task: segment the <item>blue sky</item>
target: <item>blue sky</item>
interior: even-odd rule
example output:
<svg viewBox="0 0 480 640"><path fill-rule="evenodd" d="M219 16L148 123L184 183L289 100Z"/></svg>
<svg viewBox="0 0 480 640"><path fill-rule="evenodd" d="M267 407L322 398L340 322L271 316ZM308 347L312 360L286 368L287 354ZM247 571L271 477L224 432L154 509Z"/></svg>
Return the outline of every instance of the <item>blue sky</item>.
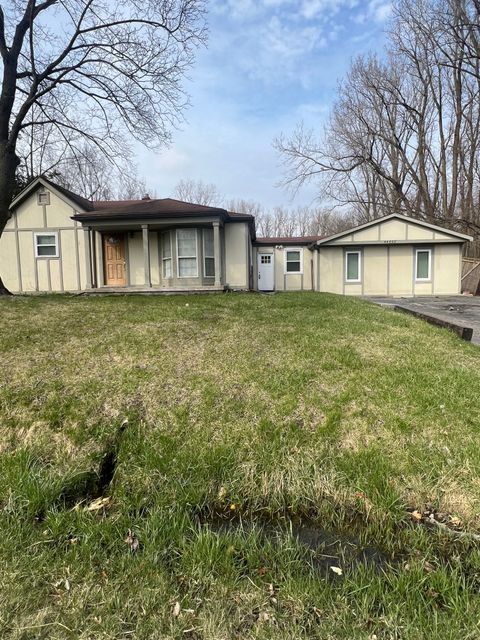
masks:
<svg viewBox="0 0 480 640"><path fill-rule="evenodd" d="M391 11L389 0L210 0L209 22L210 31L208 48L199 52L185 87L191 96L191 104L181 131L175 132L172 147L157 154L138 149L139 172L160 198L171 195L179 179L193 179L215 184L227 198L243 198L257 201L266 206L310 204L315 196L313 187L303 189L292 202L291 195L276 186L282 175L279 157L272 146L272 140L282 132L289 133L300 120L321 131L335 97L336 84L348 68L351 58L359 53L381 49L385 24Z"/></svg>

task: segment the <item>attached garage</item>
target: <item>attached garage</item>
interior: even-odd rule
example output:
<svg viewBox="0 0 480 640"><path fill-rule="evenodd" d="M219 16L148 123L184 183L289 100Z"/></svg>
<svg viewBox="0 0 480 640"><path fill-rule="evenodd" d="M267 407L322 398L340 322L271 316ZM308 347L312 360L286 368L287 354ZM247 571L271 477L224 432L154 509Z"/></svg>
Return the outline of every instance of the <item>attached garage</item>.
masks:
<svg viewBox="0 0 480 640"><path fill-rule="evenodd" d="M393 214L345 232L319 240L314 244L317 255L317 290L348 295L397 296L454 295L460 293L462 250L463 243L472 240L470 236L452 231L421 221L397 214Z"/></svg>

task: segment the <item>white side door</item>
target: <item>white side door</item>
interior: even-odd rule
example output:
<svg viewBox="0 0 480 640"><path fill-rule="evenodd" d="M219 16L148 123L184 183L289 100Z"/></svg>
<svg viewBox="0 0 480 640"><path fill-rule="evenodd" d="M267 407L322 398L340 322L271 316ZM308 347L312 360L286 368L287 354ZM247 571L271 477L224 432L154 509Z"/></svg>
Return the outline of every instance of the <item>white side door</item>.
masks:
<svg viewBox="0 0 480 640"><path fill-rule="evenodd" d="M274 255L270 253L269 254L263 253L258 253L257 257L258 271L258 290L263 291L274 291Z"/></svg>

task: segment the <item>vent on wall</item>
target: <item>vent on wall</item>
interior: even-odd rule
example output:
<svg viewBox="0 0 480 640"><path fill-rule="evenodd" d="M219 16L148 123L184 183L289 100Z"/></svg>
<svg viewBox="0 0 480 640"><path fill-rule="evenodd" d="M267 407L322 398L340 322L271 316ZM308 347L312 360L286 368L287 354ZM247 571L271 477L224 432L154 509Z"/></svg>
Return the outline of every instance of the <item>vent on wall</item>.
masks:
<svg viewBox="0 0 480 640"><path fill-rule="evenodd" d="M40 205L49 205L50 203L50 193L46 190L44 189L40 189L37 193L37 204Z"/></svg>

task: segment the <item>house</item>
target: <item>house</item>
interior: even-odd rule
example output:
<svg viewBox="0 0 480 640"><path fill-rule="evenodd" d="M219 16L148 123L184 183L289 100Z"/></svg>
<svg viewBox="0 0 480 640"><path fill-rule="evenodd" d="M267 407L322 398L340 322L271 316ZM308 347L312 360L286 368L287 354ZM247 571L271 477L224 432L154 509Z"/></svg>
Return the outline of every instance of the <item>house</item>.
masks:
<svg viewBox="0 0 480 640"><path fill-rule="evenodd" d="M16 197L11 206L11 217L0 240L0 272L7 287L13 292L141 291L188 292L235 290L284 291L309 290L351 295L450 295L460 293L462 245L472 237L397 214L393 214L329 237L275 238L256 238L254 216L170 199L144 199L127 201L90 201L40 176Z"/></svg>

